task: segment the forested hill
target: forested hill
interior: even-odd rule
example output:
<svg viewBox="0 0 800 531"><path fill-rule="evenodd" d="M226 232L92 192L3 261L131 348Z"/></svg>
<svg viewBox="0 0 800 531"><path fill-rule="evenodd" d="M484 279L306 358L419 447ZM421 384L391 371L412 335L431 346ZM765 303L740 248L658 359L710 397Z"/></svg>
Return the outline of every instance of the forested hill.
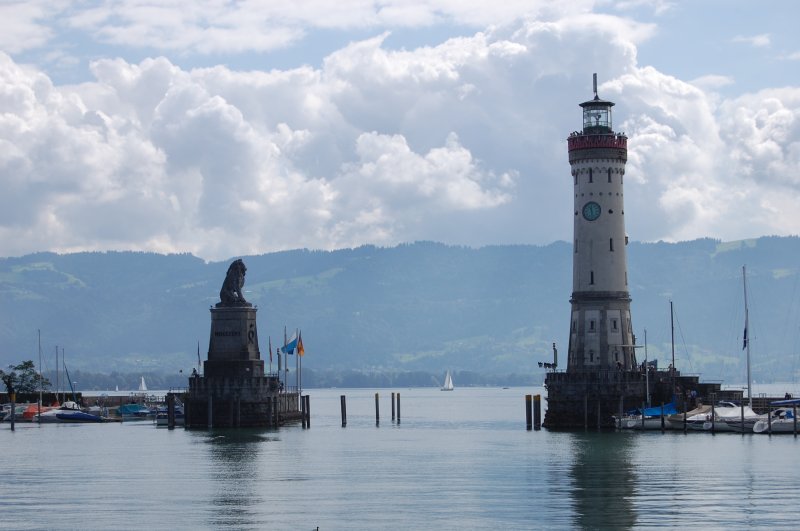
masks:
<svg viewBox="0 0 800 531"><path fill-rule="evenodd" d="M284 330L302 329L306 352L304 367L314 371L359 371L376 373L467 371L485 375L541 375L537 361L550 361L555 341L563 365L566 359L572 262L571 246L563 241L542 247L521 245L468 248L423 242L388 248L368 246L331 252L300 250L243 257L248 269L244 296L257 306L261 357L268 360L269 337L274 347L283 340ZM37 329L41 330L45 367L55 366L55 346L64 347L70 370L177 374L196 366L198 344L205 359L209 329L209 307L218 301L220 287L230 261L208 263L190 255L163 255L135 252L57 254L44 253L0 260L0 362L2 366L38 357ZM742 265L747 264L754 378L792 380L798 371L800 238L794 237L766 237L728 244L708 239L679 243L630 243L628 253L634 329L641 345L647 328L648 355L666 366L671 358L669 300L675 301L676 364L682 371L702 374L703 378L739 382L744 381Z"/></svg>

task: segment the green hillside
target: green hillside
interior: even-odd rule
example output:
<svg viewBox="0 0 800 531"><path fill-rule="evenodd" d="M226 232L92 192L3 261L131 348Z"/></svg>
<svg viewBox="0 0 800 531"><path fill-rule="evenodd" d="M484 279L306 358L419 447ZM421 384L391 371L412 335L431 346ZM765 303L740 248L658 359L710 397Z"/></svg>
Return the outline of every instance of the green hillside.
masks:
<svg viewBox="0 0 800 531"><path fill-rule="evenodd" d="M258 309L262 358L267 359L268 336L274 346L282 341L284 329L302 328L307 354L303 361L310 374L342 374L349 371L386 375L403 373L440 374L446 369L494 378L498 375L541 375L537 361L550 361L554 341L565 361L570 307L572 257L570 244L560 242L545 246L495 246L476 249L421 242L389 248L365 247L328 252L300 250L243 257L248 268L244 294ZM55 367L55 346L64 347L70 371L178 374L196 365L198 342L203 359L208 342L209 307L215 303L229 262L208 263L190 255L163 255L135 252L57 254L44 253L0 260L0 363L4 365L38 357L36 329L41 329L46 369ZM629 275L634 327L641 345L647 328L649 357L667 366L671 358L669 300L675 301L676 364L681 370L728 382L744 381L744 358L740 342L744 320L741 265L748 265L754 378L761 380L793 380L798 370L800 238L767 237L740 242L701 240L679 243L632 243L629 247Z"/></svg>

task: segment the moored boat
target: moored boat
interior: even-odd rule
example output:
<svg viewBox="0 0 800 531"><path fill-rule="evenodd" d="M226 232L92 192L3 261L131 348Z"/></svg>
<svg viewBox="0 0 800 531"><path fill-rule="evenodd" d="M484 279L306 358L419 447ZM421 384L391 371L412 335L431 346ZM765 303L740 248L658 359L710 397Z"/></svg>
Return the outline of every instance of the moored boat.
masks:
<svg viewBox="0 0 800 531"><path fill-rule="evenodd" d="M154 421L157 427L166 427L169 425L169 421L168 412L166 408L159 408ZM183 409L180 407L175 407L175 426L184 426L185 417Z"/></svg>
<svg viewBox="0 0 800 531"><path fill-rule="evenodd" d="M149 418L153 418L154 412L145 405L136 403L125 404L117 408L117 415L122 418L123 421L134 420L146 420Z"/></svg>
<svg viewBox="0 0 800 531"><path fill-rule="evenodd" d="M82 410L77 403L70 401L66 401L61 407L51 409L38 415L36 420L41 423L97 423L106 421L102 417L88 413Z"/></svg>
<svg viewBox="0 0 800 531"><path fill-rule="evenodd" d="M686 412L673 414L667 417L667 427L671 429L678 430L683 429L685 423L687 429L698 430L703 430L703 424L710 419L711 411L711 405L701 405L696 408Z"/></svg>
<svg viewBox="0 0 800 531"><path fill-rule="evenodd" d="M677 414L675 402L671 402L662 406L657 406L648 408L632 410L629 414L617 419L617 427L621 429L631 429L658 430L662 429L662 417L664 428L669 428L667 421L667 416Z"/></svg>
<svg viewBox="0 0 800 531"><path fill-rule="evenodd" d="M796 419L797 406L800 406L800 399L790 399L786 400L774 401L771 405L784 406L772 412L772 416L765 420L759 420L753 425L753 433L797 433L800 428L800 422Z"/></svg>

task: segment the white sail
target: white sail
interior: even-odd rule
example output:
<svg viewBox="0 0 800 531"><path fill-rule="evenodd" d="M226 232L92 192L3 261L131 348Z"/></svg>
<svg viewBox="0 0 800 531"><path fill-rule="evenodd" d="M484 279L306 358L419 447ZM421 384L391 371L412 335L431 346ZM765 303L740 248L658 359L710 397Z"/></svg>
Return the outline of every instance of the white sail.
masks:
<svg viewBox="0 0 800 531"><path fill-rule="evenodd" d="M453 381L449 369L446 373L445 380L443 385L441 389L443 391L452 391L454 388Z"/></svg>
<svg viewBox="0 0 800 531"><path fill-rule="evenodd" d="M147 391L147 387L145 383L144 377L142 375L140 382L138 391Z"/></svg>

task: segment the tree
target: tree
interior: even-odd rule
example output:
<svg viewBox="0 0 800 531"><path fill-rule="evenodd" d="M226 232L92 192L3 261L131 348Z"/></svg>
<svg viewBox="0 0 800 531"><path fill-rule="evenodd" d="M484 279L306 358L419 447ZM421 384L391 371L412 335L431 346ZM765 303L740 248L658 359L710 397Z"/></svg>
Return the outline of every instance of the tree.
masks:
<svg viewBox="0 0 800 531"><path fill-rule="evenodd" d="M4 383L9 394L13 392L20 393L34 393L40 389L48 389L51 385L48 379L39 374L36 370L33 362L29 360L16 365L9 365L9 373L0 369L0 379Z"/></svg>

